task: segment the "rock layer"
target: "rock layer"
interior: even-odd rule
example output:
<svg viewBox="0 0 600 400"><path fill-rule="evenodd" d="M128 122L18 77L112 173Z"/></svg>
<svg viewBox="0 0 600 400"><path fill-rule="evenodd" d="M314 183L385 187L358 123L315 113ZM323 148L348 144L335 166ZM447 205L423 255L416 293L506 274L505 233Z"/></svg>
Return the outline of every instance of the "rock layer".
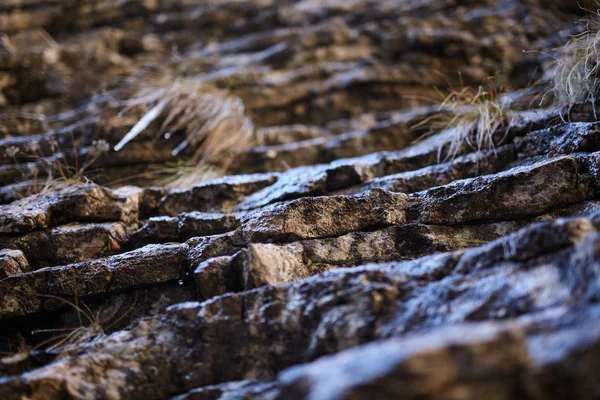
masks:
<svg viewBox="0 0 600 400"><path fill-rule="evenodd" d="M566 109L533 99L544 92L553 64L544 49L557 48L582 29L575 23L583 12L569 2L493 0L479 1L288 1L228 0L219 2L90 0L85 2L7 0L0 7L0 227L0 399L359 399L594 399L600 394L596 371L600 358L600 138L596 104L576 104ZM192 158L194 148L172 153L186 134L178 129L159 136L164 115L118 152L112 149L148 110L122 107L139 87L156 87L192 77L240 98L256 127L254 146L215 166L228 171L225 176L172 189L155 177ZM494 147L482 148L464 141L450 155L448 143L457 132L431 123L438 118L452 118L452 110L430 105L438 87L480 84L501 70L507 98L522 99L522 110L511 112L511 122L493 133ZM541 86L527 89L528 83L539 80Z"/></svg>

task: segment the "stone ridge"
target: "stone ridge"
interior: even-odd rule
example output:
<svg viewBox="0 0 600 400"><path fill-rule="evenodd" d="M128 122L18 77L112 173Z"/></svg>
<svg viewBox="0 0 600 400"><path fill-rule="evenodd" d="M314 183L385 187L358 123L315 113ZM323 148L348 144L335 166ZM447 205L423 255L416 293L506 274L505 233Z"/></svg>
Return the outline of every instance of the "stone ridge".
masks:
<svg viewBox="0 0 600 400"><path fill-rule="evenodd" d="M0 184L0 400L109 399L113 400L340 399L595 399L600 393L596 367L600 361L600 135L596 104L577 104L567 109L541 101L554 65L544 50L558 48L583 28L576 23L584 13L570 1L305 0L127 1L4 0L0 3ZM254 147L216 161L214 170L226 170L225 176L174 188L160 180L165 171L181 173L196 149L172 152L185 137L181 128L157 137L162 121L154 122L119 152L111 150L144 115L144 107L122 108L139 87L161 87L191 77L239 98L256 126ZM465 140L450 157L448 143L456 132L434 124L452 117L452 110L437 105L438 88L476 86L501 72L505 82L503 96L520 104L509 123L493 133L494 148L480 148Z"/></svg>

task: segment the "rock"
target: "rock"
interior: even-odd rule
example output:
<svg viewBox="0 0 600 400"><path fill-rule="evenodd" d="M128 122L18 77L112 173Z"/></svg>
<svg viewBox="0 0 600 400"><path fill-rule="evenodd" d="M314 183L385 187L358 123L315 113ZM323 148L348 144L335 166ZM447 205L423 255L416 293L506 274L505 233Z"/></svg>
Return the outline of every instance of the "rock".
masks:
<svg viewBox="0 0 600 400"><path fill-rule="evenodd" d="M300 167L289 170L280 174L276 182L259 191L248 196L244 199L236 206L235 210L247 210L266 206L278 201L294 199L306 196L325 194L326 188L327 174L323 166L313 166L311 167Z"/></svg>
<svg viewBox="0 0 600 400"><path fill-rule="evenodd" d="M189 190L172 191L163 198L159 207L160 213L164 215L175 216L183 212L195 211L212 212L228 212L246 196L274 183L277 179L274 175L252 175L237 177L232 177L214 181L210 181Z"/></svg>
<svg viewBox="0 0 600 400"><path fill-rule="evenodd" d="M317 399L363 398L375 395L382 398L476 398L481 395L493 399L506 399L516 396L526 396L526 391L519 382L522 372L527 366L527 351L523 333L516 329L486 324L461 326L438 332L402 339L392 339L343 352L335 356L325 357L315 362L288 369L279 374L277 382L281 393L285 393L285 398L296 399L313 398Z"/></svg>
<svg viewBox="0 0 600 400"><path fill-rule="evenodd" d="M276 399L280 397L278 387L272 382L260 380L247 380L243 381L233 382L209 386L192 390L187 393L172 398L172 400L193 400L220 399L230 397L256 398L265 399Z"/></svg>
<svg viewBox="0 0 600 400"><path fill-rule="evenodd" d="M278 171L305 165L319 164L342 158L348 158L386 150L394 145L404 147L417 138L417 133L410 129L410 125L420 121L413 111L407 115L396 116L392 119L381 121L366 129L361 129L348 132L331 137L324 136L290 143L256 147L234 161L233 170L245 170L250 166L252 172Z"/></svg>
<svg viewBox="0 0 600 400"><path fill-rule="evenodd" d="M600 359L600 146L597 117L600 107L593 104L558 104L552 92L556 58L569 39L583 32L582 10L568 2L495 0L475 1L320 0L122 1L1 0L0 4L0 193L0 399L331 399L353 398L582 400L600 397L596 366ZM227 109L218 98L224 94L253 122L247 137L236 136ZM219 101L199 106L193 94L157 110L186 83L203 85L197 96ZM466 124L484 125L498 103L503 114L500 126L483 139ZM480 94L474 104L458 99L467 87ZM117 152L114 148L127 134L142 129L138 136ZM222 148L222 157L210 158L202 146ZM171 177L195 181L181 187Z"/></svg>
<svg viewBox="0 0 600 400"><path fill-rule="evenodd" d="M303 261L302 245L288 246L284 248L271 244L251 244L248 248L247 260L245 263L243 272L244 284L244 289L250 289L266 285L272 286L292 282L309 277L319 271L312 268Z"/></svg>
<svg viewBox="0 0 600 400"><path fill-rule="evenodd" d="M159 217L151 217L146 224L133 234L131 236L129 242L131 248L138 248L153 243L162 243L178 241L179 237L178 228L179 220L175 217L170 217L163 216Z"/></svg>
<svg viewBox="0 0 600 400"><path fill-rule="evenodd" d="M535 257L520 263L498 261L491 270L472 273L467 277L458 275L431 279L411 279L402 271L432 262L449 263L449 258L333 271L297 283L222 296L201 304L187 303L172 307L165 316L142 320L129 331L121 332L88 346L86 351L74 357L62 359L27 374L19 385L35 390L43 381L45 393L58 394L52 387L68 387L75 393L84 387L81 378L86 375L85 386L90 394L106 389L101 383L109 375L127 368L126 382L134 382L153 370L152 391L140 391L138 385L118 385L128 397L159 398L174 392L184 392L192 388L240 379L251 369L256 376L267 377L292 365L359 345L374 338L401 337L412 332L441 327L448 323L501 319L551 310L563 304L580 304L596 291L598 234L592 234L581 242L565 249ZM84 366L100 360L102 364L91 382ZM9 379L0 384L0 394L15 388ZM517 339L515 349L518 360L522 360L522 345ZM199 369L198 365L212 365L211 371ZM460 333L452 340L465 340L465 333ZM498 368L505 368L511 363L499 362ZM502 351L498 357L513 353ZM416 385L414 390L422 390L422 385ZM379 356L387 353L373 351ZM65 369L76 373L67 375Z"/></svg>
<svg viewBox="0 0 600 400"><path fill-rule="evenodd" d="M591 220L584 218L560 220L539 223L523 229L518 232L495 241L465 254L456 267L458 271L471 272L485 269L499 261L524 261L548 252L560 250L583 240L589 235L596 233L597 229L595 224Z"/></svg>
<svg viewBox="0 0 600 400"><path fill-rule="evenodd" d="M479 154L475 153L471 153L457 158L447 163L426 167L412 171L397 173L366 181L360 187L360 191L372 188L381 188L395 192L410 193L417 192L438 186L445 185L458 179L463 179L473 177L479 175L492 174L500 171L508 165L508 163L514 160L514 152L511 146L505 146L495 151L487 151Z"/></svg>
<svg viewBox="0 0 600 400"><path fill-rule="evenodd" d="M157 187L144 188L141 195L140 204L140 218L149 217L157 215L161 199L167 194L167 190L163 188Z"/></svg>
<svg viewBox="0 0 600 400"><path fill-rule="evenodd" d="M246 240L254 242L267 241L284 241L324 237L341 235L351 231L403 223L405 220L406 196L375 189L362 195L321 197L300 199L279 205L272 206L252 215L242 223L242 231ZM344 227L338 224L343 217Z"/></svg>
<svg viewBox="0 0 600 400"><path fill-rule="evenodd" d="M245 243L242 238L239 229L235 231L216 235L202 237L198 237L190 239L186 243L190 248L190 258L192 265L216 256L227 255L232 255L243 247Z"/></svg>
<svg viewBox="0 0 600 400"><path fill-rule="evenodd" d="M48 265L62 264L80 261L87 259L106 256L118 253L124 249L127 239L127 229L125 224L118 222L111 223L73 224L64 225L49 229L31 232L17 237L0 237L0 247L22 251L29 262L30 266L35 269Z"/></svg>
<svg viewBox="0 0 600 400"><path fill-rule="evenodd" d="M22 251L18 250L13 250L5 249L0 251L0 279L3 279L9 276L16 275L20 274L29 270L29 264Z"/></svg>
<svg viewBox="0 0 600 400"><path fill-rule="evenodd" d="M563 207L586 200L589 184L583 176L579 175L579 161L573 157L564 156L535 164L491 175L459 181L443 186L417 193L412 197L421 203L417 218L420 223L449 225L513 219L539 215L558 207Z"/></svg>
<svg viewBox="0 0 600 400"><path fill-rule="evenodd" d="M138 250L102 259L63 266L43 268L32 272L16 275L0 281L0 317L30 314L67 305L50 296L83 298L87 296L130 289L143 285L149 285L182 279L187 269L187 245L182 245L151 245Z"/></svg>
<svg viewBox="0 0 600 400"><path fill-rule="evenodd" d="M114 192L96 185L77 185L55 192L44 193L20 200L7 205L0 206L0 234L8 234L23 233L52 227L62 223L80 221L116 221L131 222L137 220L138 216L139 196L139 189L124 189Z"/></svg>
<svg viewBox="0 0 600 400"><path fill-rule="evenodd" d="M206 299L232 292L238 292L242 291L241 270L239 263L233 256L221 256L208 259L199 263L194 272L194 277L196 285L202 298Z"/></svg>
<svg viewBox="0 0 600 400"><path fill-rule="evenodd" d="M542 154L569 154L579 152L592 152L600 150L600 136L599 127L598 123L577 122L567 125L569 126L560 125L532 132L524 137L517 139L517 145L522 153L532 156Z"/></svg>
<svg viewBox="0 0 600 400"><path fill-rule="evenodd" d="M185 240L197 236L209 236L229 232L239 227L240 223L238 215L233 214L211 213L191 212L189 213L183 213L179 215L179 222L178 231L180 239Z"/></svg>

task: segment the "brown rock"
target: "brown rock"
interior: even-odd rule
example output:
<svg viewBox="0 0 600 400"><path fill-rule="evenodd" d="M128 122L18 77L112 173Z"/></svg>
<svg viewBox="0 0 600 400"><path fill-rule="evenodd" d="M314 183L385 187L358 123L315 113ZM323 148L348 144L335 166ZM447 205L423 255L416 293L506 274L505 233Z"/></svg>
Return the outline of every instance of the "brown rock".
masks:
<svg viewBox="0 0 600 400"><path fill-rule="evenodd" d="M29 265L26 258L20 250L13 250L5 249L0 251L0 279L3 279L9 276L16 275L20 274L29 270Z"/></svg>
<svg viewBox="0 0 600 400"><path fill-rule="evenodd" d="M245 239L252 242L273 241L285 241L334 236L338 236L351 231L405 223L406 196L375 189L361 195L306 198L293 201L279 205L272 206L249 217L242 225L242 229Z"/></svg>
<svg viewBox="0 0 600 400"><path fill-rule="evenodd" d="M36 195L5 205L0 206L0 234L8 234L23 233L46 228L68 222L81 221L119 221L130 222L138 220L139 189L134 188L124 188L114 191L91 184L73 186L56 192L52 192Z"/></svg>

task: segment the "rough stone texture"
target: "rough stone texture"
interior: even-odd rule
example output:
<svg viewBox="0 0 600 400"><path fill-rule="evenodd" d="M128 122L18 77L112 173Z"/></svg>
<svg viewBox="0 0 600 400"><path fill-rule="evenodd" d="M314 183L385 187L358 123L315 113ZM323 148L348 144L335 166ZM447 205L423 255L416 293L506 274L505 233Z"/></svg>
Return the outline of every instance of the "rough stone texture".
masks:
<svg viewBox="0 0 600 400"><path fill-rule="evenodd" d="M130 246L134 248L138 248L151 243L156 243L175 242L178 238L178 219L175 217L162 216L160 217L152 217L137 231L131 235L129 242Z"/></svg>
<svg viewBox="0 0 600 400"><path fill-rule="evenodd" d="M28 314L63 305L58 301L42 297L47 295L68 297L77 296L85 296L133 288L137 286L180 280L184 275L187 267L187 245L153 245L131 252L102 259L63 266L50 267L19 275L0 281L2 297L0 308L0 316L11 316Z"/></svg>
<svg viewBox="0 0 600 400"><path fill-rule="evenodd" d="M345 233L366 228L406 223L405 211L407 204L405 195L388 192L378 189L374 189L362 195L305 198L270 207L250 216L242 225L242 229L245 239L249 241L281 241L297 239L306 239L341 235Z"/></svg>
<svg viewBox="0 0 600 400"><path fill-rule="evenodd" d="M320 271L316 268L313 268L302 261L302 246L300 245L282 248L272 244L251 244L248 248L247 260L244 266L243 274L244 282L244 289L250 289L261 286L268 285L277 285L291 282L309 277Z"/></svg>
<svg viewBox="0 0 600 400"><path fill-rule="evenodd" d="M389 340L352 350L305 365L288 369L279 374L280 390L288 398L334 399L343 398L365 398L373 396L386 399L401 398L462 398L461 393L468 393L468 398L510 399L524 396L519 387L520 376L527 363L527 352L522 332L516 329L502 328L491 325L482 324L470 326L460 326L444 332L436 332L400 340ZM467 363L460 363L462 359L473 360ZM377 388L371 386L376 382Z"/></svg>
<svg viewBox="0 0 600 400"><path fill-rule="evenodd" d="M185 240L195 236L206 236L224 233L231 231L237 228L240 224L238 216L230 214L207 213L193 212L180 214L178 229L180 239Z"/></svg>
<svg viewBox="0 0 600 400"><path fill-rule="evenodd" d="M429 0L230 0L201 2L188 0L75 1L4 0L0 4L0 400L127 399L350 399L513 400L593 399L599 397L600 329L600 109L595 103L555 107L544 94L549 88L555 50L584 28L576 22L586 14L572 1L526 0L445 1ZM119 152L113 148L149 109L125 106L140 88L166 87L181 78L197 79L239 97L256 128L253 146L212 161L223 177L168 188L163 179L188 170L196 150L193 145L174 155L173 150L184 138L188 121L164 135L158 135L166 115L162 115ZM510 123L493 133L494 148L478 148L473 141L460 143L453 158L447 152L456 132L436 122L452 120L455 109L435 103L447 87L480 86L490 76L498 76L505 99L515 102Z"/></svg>
<svg viewBox="0 0 600 400"><path fill-rule="evenodd" d="M175 216L182 212L193 211L203 211L228 212L246 196L251 194L273 183L278 179L273 175L245 175L240 177L230 177L200 185L189 190L183 190L173 191L164 196L159 206L159 213L166 215Z"/></svg>
<svg viewBox="0 0 600 400"><path fill-rule="evenodd" d="M0 251L0 279L3 279L9 276L16 275L20 274L29 270L29 265L22 251L18 250L4 249Z"/></svg>
<svg viewBox="0 0 600 400"><path fill-rule="evenodd" d="M515 219L542 214L556 208L583 201L587 198L589 183L579 173L579 161L571 157L560 157L531 165L517 168L494 175L463 180L415 194L414 198L423 202L417 220L423 223L451 225L479 222Z"/></svg>
<svg viewBox="0 0 600 400"><path fill-rule="evenodd" d="M97 257L101 257L117 253L123 250L128 237L126 224L112 223L81 224L75 223L44 230L32 232L16 237L0 237L0 245L3 247L22 251L32 268L38 268L42 266L69 263Z"/></svg>
<svg viewBox="0 0 600 400"><path fill-rule="evenodd" d="M112 374L126 367L127 375L115 383L124 396L159 398L186 387L208 385L230 380L239 380L251 375L267 377L294 364L353 347L375 338L398 336L405 340L404 335L453 323L531 315L535 323L519 320L514 323L527 331L541 331L542 322L535 321L537 313L546 319L547 333L556 332L571 314L562 309L563 305L582 306L593 300L597 287L596 254L600 236L594 232L568 248L514 262L508 254L488 271L452 272L457 258L431 258L402 263L334 271L288 286L269 287L244 293L225 295L204 303L187 303L172 307L166 315L141 321L130 330L118 333L82 348L75 356L60 359L22 376L22 381L7 380L0 387L8 395L15 385L55 395L84 390L95 395L107 389L102 383ZM500 393L520 393L522 380L505 380L522 368L527 373L538 373L537 368L524 362L523 341L501 335L496 339L489 328L483 328L484 335L469 342L465 333L452 335L446 330L434 340L416 339L427 349L438 347L460 348L462 342L467 353L479 347L485 356L480 360L490 367L491 381L502 385ZM458 356L457 361L431 361L439 366L456 370L456 363L478 369L477 358ZM505 349L490 360L485 343L492 347ZM154 391L145 391L127 382L140 382L141 378ZM414 390L434 390L435 386L413 385ZM419 345L400 346L419 354ZM442 267L446 270L445 277L431 272ZM476 250L466 250L458 259L467 257ZM95 372L92 376L87 372L93 363ZM533 389L543 382L533 379ZM429 358L430 351L422 350L423 357ZM473 382L475 393L481 382ZM398 361L406 358L399 352ZM210 364L210 370L199 367Z"/></svg>
<svg viewBox="0 0 600 400"><path fill-rule="evenodd" d="M9 204L0 206L0 234L8 234L23 233L55 226L65 222L82 221L116 221L131 222L136 220L138 215L139 196L139 190L129 190L125 188L114 192L96 185L71 186L58 192L52 192L29 197Z"/></svg>
<svg viewBox="0 0 600 400"><path fill-rule="evenodd" d="M202 298L210 298L231 292L238 292L242 290L240 273L241 269L238 265L234 264L234 258L231 256L221 256L208 259L200 263L196 268L194 272L194 278L198 289Z"/></svg>

